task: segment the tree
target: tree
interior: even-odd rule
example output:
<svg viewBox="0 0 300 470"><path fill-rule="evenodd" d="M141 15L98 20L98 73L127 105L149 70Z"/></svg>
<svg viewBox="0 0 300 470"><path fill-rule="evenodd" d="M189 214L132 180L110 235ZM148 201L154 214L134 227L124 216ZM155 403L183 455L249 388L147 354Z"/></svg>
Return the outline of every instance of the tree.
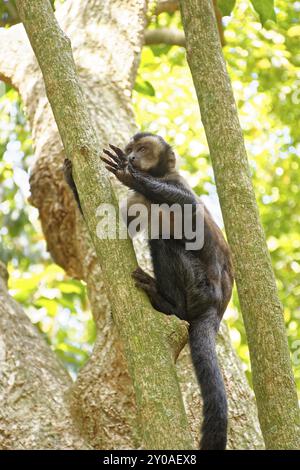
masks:
<svg viewBox="0 0 300 470"><path fill-rule="evenodd" d="M232 250L237 287L248 339L252 367L253 381L258 407L260 422L266 446L272 449L299 449L299 410L295 384L291 367L282 309L277 292L276 284L262 227L260 222L249 170L244 143L229 79L221 50L213 8L209 0L188 0L180 3L186 38L187 56L194 81L211 156L228 239Z"/></svg>
<svg viewBox="0 0 300 470"><path fill-rule="evenodd" d="M116 447L132 445L136 446L136 437L132 433L134 418L134 410L131 399L130 380L124 370L124 363L120 358L123 350L111 329L110 315L100 311L99 306L104 304L97 284L101 282L98 265L94 254L83 235L83 229L81 220L75 223L75 213L68 193L62 181L60 169L62 160L62 151L53 122L50 110L45 98L43 86L36 64L33 66L32 55L21 28L1 32L8 44L13 44L13 48L2 52L9 55L9 61L1 59L2 74L6 80L10 80L21 92L33 127L37 150L38 162L31 179L32 193L32 201L39 207L45 233L54 258L71 273L87 280L99 332L106 331L106 335L99 335L93 357L83 371L77 382L73 396L73 408L77 419L81 420L84 431L93 445L104 448L111 444L111 428L114 423L114 443ZM113 50L115 60L111 60L112 51L102 36L101 49L102 57L109 63L120 64L120 71L114 70L113 82L107 68L105 74L96 61L92 61L86 69L86 56L78 46L75 52L82 82L85 83L85 96L97 126L102 142L107 142L110 137L118 138L120 142L125 141L133 131L132 116L127 96L132 84L138 51L132 44L132 37L141 40L143 29L143 8L137 10L127 2L128 13L131 17L132 26L130 31L119 30L115 33L122 36L115 42L121 49ZM229 380L235 370L240 374L235 378L235 391L248 397L247 403L241 401L238 409L236 397L233 408L232 431L232 447L253 447L260 444L255 425L255 418L248 410L253 408L247 386L234 356L228 354L228 338L223 336L227 351L225 362L230 359L226 368ZM76 40L76 21L86 24L87 14L91 15L89 26L101 25L101 2L83 16L82 7L66 2L58 12L60 21ZM169 330L175 341L174 355L184 336L185 327L180 326L179 334L174 335L173 327ZM245 443L243 418L249 415L250 419L246 425L248 433ZM108 127L105 108L106 103L110 103L110 121ZM128 45L132 48L131 62L125 61ZM94 41L87 50L88 55L95 54ZM120 406L118 402L120 396L125 397ZM53 152L49 159L49 147ZM126 421L126 427L122 426L122 420ZM18 50L14 49L17 40ZM128 93L120 94L121 89ZM63 132L68 132L67 125ZM231 367L236 361L236 368ZM53 194L57 196L54 203ZM151 357L151 365L155 362ZM25 70L30 70L30 76ZM155 445L167 445L161 443Z"/></svg>
<svg viewBox="0 0 300 470"><path fill-rule="evenodd" d="M0 449L7 449L41 448L48 449L88 449L74 424L65 395L71 384L70 378L41 336L18 304L8 295L7 288L8 273L3 263L0 263L0 317L1 333L0 338L1 372L0 389L2 405L0 413Z"/></svg>

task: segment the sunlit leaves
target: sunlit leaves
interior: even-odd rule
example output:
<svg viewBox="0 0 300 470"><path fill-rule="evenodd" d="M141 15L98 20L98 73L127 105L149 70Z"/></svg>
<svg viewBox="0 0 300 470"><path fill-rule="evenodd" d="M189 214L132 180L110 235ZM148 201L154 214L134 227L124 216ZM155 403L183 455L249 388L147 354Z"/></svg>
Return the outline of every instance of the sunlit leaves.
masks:
<svg viewBox="0 0 300 470"><path fill-rule="evenodd" d="M237 0L218 0L217 4L222 14L222 16L229 16L231 13L235 5L236 1Z"/></svg>
<svg viewBox="0 0 300 470"><path fill-rule="evenodd" d="M262 26L269 20L276 21L276 15L274 7L274 0L250 0L251 4L252 4L254 9L259 16ZM218 0L217 4L223 16L230 16L236 4L236 0Z"/></svg>
<svg viewBox="0 0 300 470"><path fill-rule="evenodd" d="M142 94L150 96L155 96L155 90L151 83L149 81L145 80L138 79L135 83L134 88L134 90Z"/></svg>
<svg viewBox="0 0 300 470"><path fill-rule="evenodd" d="M255 10L258 14L261 22L263 26L265 24L267 20L271 20L276 21L276 14L274 8L274 0L250 0Z"/></svg>
<svg viewBox="0 0 300 470"><path fill-rule="evenodd" d="M10 276L9 281L9 293L22 304L31 320L47 338L49 342L68 368L70 372L75 373L88 357L95 339L95 327L87 304L85 286L79 281L66 278L63 270L52 263L32 265L24 272L9 265Z"/></svg>
<svg viewBox="0 0 300 470"><path fill-rule="evenodd" d="M87 304L85 288L81 282L66 278L62 269L58 268L50 259L38 220L37 210L31 207L26 201L29 194L28 171L30 162L32 158L32 141L16 91L6 86L5 91L0 98L0 259L8 264L10 273L9 284L10 293L23 307L33 322L45 336L53 348L59 355L71 373L75 373L87 358L95 338L95 327Z"/></svg>

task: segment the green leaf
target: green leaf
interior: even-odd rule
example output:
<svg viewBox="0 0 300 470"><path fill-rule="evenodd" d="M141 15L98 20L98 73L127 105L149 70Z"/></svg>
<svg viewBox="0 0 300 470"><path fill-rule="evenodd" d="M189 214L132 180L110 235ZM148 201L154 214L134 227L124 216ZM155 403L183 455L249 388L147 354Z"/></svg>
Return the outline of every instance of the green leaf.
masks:
<svg viewBox="0 0 300 470"><path fill-rule="evenodd" d="M236 2L236 0L218 0L217 4L222 14L222 16L230 16L232 12Z"/></svg>
<svg viewBox="0 0 300 470"><path fill-rule="evenodd" d="M81 294L83 289L83 287L77 284L79 283L75 281L69 281L67 282L60 282L58 286L61 292L68 294L71 293L77 294Z"/></svg>
<svg viewBox="0 0 300 470"><path fill-rule="evenodd" d="M149 81L145 81L141 80L138 79L135 84L133 89L139 93L150 96L155 96L155 90L151 83Z"/></svg>
<svg viewBox="0 0 300 470"><path fill-rule="evenodd" d="M274 0L250 0L255 10L259 15L262 25L264 25L267 20L272 20L276 22L276 14L274 8Z"/></svg>

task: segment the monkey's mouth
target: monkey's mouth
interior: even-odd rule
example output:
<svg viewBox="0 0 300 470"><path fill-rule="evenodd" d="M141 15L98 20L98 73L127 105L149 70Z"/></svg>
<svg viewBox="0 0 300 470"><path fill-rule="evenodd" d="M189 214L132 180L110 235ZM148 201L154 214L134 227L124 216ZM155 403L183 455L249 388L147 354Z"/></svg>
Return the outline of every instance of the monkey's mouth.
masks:
<svg viewBox="0 0 300 470"><path fill-rule="evenodd" d="M134 160L130 161L130 162L133 168L135 168L141 170L141 168L139 162L135 160Z"/></svg>

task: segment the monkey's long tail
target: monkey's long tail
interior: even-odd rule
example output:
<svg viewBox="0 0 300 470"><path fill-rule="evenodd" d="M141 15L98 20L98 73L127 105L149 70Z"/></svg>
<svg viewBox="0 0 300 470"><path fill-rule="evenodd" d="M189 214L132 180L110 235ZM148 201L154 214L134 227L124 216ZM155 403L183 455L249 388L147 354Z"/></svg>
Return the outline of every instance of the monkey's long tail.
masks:
<svg viewBox="0 0 300 470"><path fill-rule="evenodd" d="M227 402L225 389L223 379L219 367L216 352L215 342L216 330L216 312L210 311L208 314L197 318L190 323L189 336L192 359L196 374L201 390L203 402L203 414L202 437L200 443L200 450L222 450L226 448L227 436Z"/></svg>

